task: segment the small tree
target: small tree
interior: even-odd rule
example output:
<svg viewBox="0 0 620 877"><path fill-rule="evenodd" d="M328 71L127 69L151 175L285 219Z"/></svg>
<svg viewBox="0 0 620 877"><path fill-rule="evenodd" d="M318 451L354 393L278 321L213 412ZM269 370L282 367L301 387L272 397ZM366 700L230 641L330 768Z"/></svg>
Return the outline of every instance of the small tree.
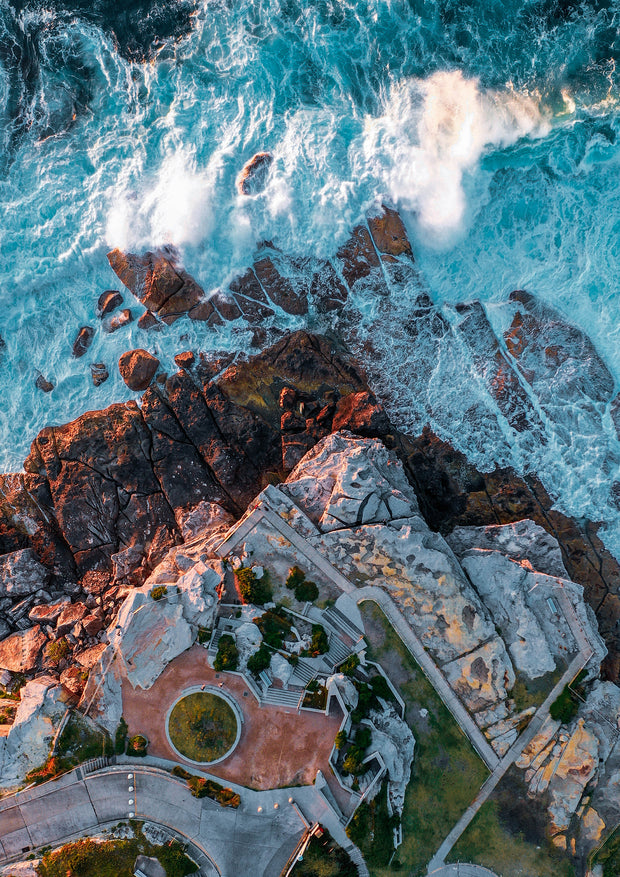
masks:
<svg viewBox="0 0 620 877"><path fill-rule="evenodd" d="M239 567L235 572L235 576L238 588L244 602L256 605L262 605L272 600L272 593L267 572L265 571L260 579L258 579L254 570L248 567Z"/></svg>
<svg viewBox="0 0 620 877"><path fill-rule="evenodd" d="M349 656L342 664L339 671L348 676L353 676L356 669L360 664L360 660L358 655L354 653Z"/></svg>
<svg viewBox="0 0 620 877"><path fill-rule="evenodd" d="M234 670L238 667L239 653L234 638L229 634L223 634L220 638L218 645L218 651L214 663L214 667L216 671L229 670Z"/></svg>
<svg viewBox="0 0 620 877"><path fill-rule="evenodd" d="M115 733L115 741L114 746L116 754L123 754L125 751L128 728L128 726L123 716L120 720Z"/></svg>
<svg viewBox="0 0 620 877"><path fill-rule="evenodd" d="M258 650L248 659L247 666L248 670L255 675L259 675L261 672L269 667L271 660L271 654L269 649L263 643Z"/></svg>
<svg viewBox="0 0 620 877"><path fill-rule="evenodd" d="M319 590L316 584L309 580L300 583L295 589L295 597L300 602L313 602L319 595Z"/></svg>
<svg viewBox="0 0 620 877"><path fill-rule="evenodd" d="M305 574L299 567L295 565L290 569L289 574L286 580L286 586L290 589L295 590L299 585L305 581Z"/></svg>
<svg viewBox="0 0 620 877"><path fill-rule="evenodd" d="M312 657L324 654L328 651L329 646L327 634L322 625L312 625L312 638L310 648L310 652Z"/></svg>

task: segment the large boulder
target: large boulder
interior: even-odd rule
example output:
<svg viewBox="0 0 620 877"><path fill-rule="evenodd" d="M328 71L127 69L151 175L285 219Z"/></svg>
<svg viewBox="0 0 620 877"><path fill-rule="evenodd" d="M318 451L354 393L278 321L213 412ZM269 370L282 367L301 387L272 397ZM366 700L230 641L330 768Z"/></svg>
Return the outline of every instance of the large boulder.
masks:
<svg viewBox="0 0 620 877"><path fill-rule="evenodd" d="M25 549L11 552L0 557L0 596L21 597L33 594L37 591L46 587L50 577L49 571L40 563L32 549Z"/></svg>
<svg viewBox="0 0 620 877"><path fill-rule="evenodd" d="M0 738L0 787L7 788L21 784L27 772L41 765L46 761L55 731L66 710L66 696L62 687L47 679L28 682L20 691L20 701L13 724L6 738Z"/></svg>
<svg viewBox="0 0 620 877"><path fill-rule="evenodd" d="M184 617L181 601L174 604L167 600L154 601L145 591L134 591L125 599L117 618L117 630L111 633L112 643L124 664L128 681L135 688L149 689L170 661L190 647L195 639L195 633Z"/></svg>
<svg viewBox="0 0 620 877"><path fill-rule="evenodd" d="M144 349L135 349L122 354L119 360L119 369L121 376L128 387L134 391L143 391L149 386L159 366L159 360Z"/></svg>
<svg viewBox="0 0 620 877"><path fill-rule="evenodd" d="M323 532L359 525L410 517L419 513L416 497L395 454L389 452L379 440L359 438L346 431L329 435L307 453L289 476L285 485L280 487L310 518Z"/></svg>
<svg viewBox="0 0 620 877"><path fill-rule="evenodd" d="M406 789L411 776L411 767L414 757L415 739L411 730L404 720L399 715L392 704L381 711L373 710L369 716L372 734L372 749L379 751L385 763L388 773L389 780L388 787L388 796L392 811L400 815L403 809Z"/></svg>
<svg viewBox="0 0 620 877"><path fill-rule="evenodd" d="M35 669L42 650L47 641L47 637L39 625L35 626L13 634L0 642L0 668L17 673L27 673Z"/></svg>
<svg viewBox="0 0 620 877"><path fill-rule="evenodd" d="M254 195L260 193L265 187L268 173L273 161L273 155L269 152L259 152L254 155L244 166L237 180L237 186L238 190L241 195Z"/></svg>

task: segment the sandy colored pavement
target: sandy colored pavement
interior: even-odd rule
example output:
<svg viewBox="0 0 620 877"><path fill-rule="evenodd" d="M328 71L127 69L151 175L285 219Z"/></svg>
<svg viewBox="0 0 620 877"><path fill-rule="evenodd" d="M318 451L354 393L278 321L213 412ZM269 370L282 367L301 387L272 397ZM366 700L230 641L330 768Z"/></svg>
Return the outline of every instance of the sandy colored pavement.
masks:
<svg viewBox="0 0 620 877"><path fill-rule="evenodd" d="M227 673L216 673L208 664L206 650L197 644L171 662L149 690L132 689L126 678L123 682L123 712L129 727L129 734L144 733L149 741L149 754L183 763L183 759L171 749L165 734L165 717L169 708L183 690L196 685L220 685L237 702L245 718L238 745L227 759L207 769L211 774L258 790L312 783L319 768L327 777L332 773L327 761L342 719L339 708L333 708L331 716L303 711L299 715L293 708L259 705L241 677Z"/></svg>

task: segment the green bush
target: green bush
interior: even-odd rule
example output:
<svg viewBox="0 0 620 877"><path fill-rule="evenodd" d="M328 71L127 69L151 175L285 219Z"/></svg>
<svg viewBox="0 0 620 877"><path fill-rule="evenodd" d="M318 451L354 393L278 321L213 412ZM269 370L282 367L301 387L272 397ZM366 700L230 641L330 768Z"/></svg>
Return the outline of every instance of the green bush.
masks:
<svg viewBox="0 0 620 877"><path fill-rule="evenodd" d="M246 567L239 567L235 572L235 577L238 589L245 603L250 603L256 605L261 605L272 600L272 591L269 582L268 572L264 570L262 578L258 579L253 569Z"/></svg>
<svg viewBox="0 0 620 877"><path fill-rule="evenodd" d="M377 675L370 680L370 684L375 695L385 700L393 700L393 694L387 681L382 675Z"/></svg>
<svg viewBox="0 0 620 877"><path fill-rule="evenodd" d="M188 785L193 796L197 798L202 798L207 797L215 801L224 807L238 808L240 804L240 796L231 789L223 787L218 783L212 780L192 775L188 780Z"/></svg>
<svg viewBox="0 0 620 877"><path fill-rule="evenodd" d="M203 627L199 627L198 630L197 640L199 644L208 644L210 640L211 636L211 629Z"/></svg>
<svg viewBox="0 0 620 877"><path fill-rule="evenodd" d="M249 671L256 675L269 667L271 660L271 653L268 647L262 644L258 650L248 659L247 666Z"/></svg>
<svg viewBox="0 0 620 877"><path fill-rule="evenodd" d="M67 657L71 650L70 644L65 637L48 643L45 650L45 656L52 664L57 664L65 658Z"/></svg>
<svg viewBox="0 0 620 877"><path fill-rule="evenodd" d="M264 642L276 650L282 648L285 637L289 635L292 626L291 622L282 611L281 607L277 607L273 610L267 610L263 615L253 620L262 633Z"/></svg>
<svg viewBox="0 0 620 877"><path fill-rule="evenodd" d="M327 652L329 647L327 634L322 625L316 625L312 624L312 636L311 643L308 649L304 650L301 654L312 657L316 657Z"/></svg>
<svg viewBox="0 0 620 877"><path fill-rule="evenodd" d="M573 681L565 686L559 696L550 706L549 711L552 719L567 724L574 718L577 713L579 706L579 699L578 695L583 695L583 689L580 684L585 676L585 670L582 670Z"/></svg>
<svg viewBox="0 0 620 877"><path fill-rule="evenodd" d="M349 750L343 761L342 768L342 773L358 776L365 772L365 766L363 766L364 750L355 743Z"/></svg>
<svg viewBox="0 0 620 877"><path fill-rule="evenodd" d="M317 586L314 582L308 580L299 584L295 589L295 597L300 602L311 602L317 599L319 595L319 590Z"/></svg>
<svg viewBox="0 0 620 877"><path fill-rule="evenodd" d="M159 585L152 588L150 592L152 599L157 601L162 599L168 593L166 585Z"/></svg>
<svg viewBox="0 0 620 877"><path fill-rule="evenodd" d="M290 569L289 574L286 580L286 584L287 588L294 590L302 583L305 581L305 574L299 567L295 565Z"/></svg>
<svg viewBox="0 0 620 877"><path fill-rule="evenodd" d="M116 754L124 754L126 745L128 726L123 716L120 720L115 733L115 741L114 746Z"/></svg>
<svg viewBox="0 0 620 877"><path fill-rule="evenodd" d="M364 751L370 746L372 736L370 728L368 726L364 726L359 728L356 734L355 739L355 743L357 747Z"/></svg>
<svg viewBox="0 0 620 877"><path fill-rule="evenodd" d="M348 676L352 676L357 668L360 664L360 659L358 655L354 653L349 656L341 665L339 669L344 674Z"/></svg>
<svg viewBox="0 0 620 877"><path fill-rule="evenodd" d="M138 734L129 739L127 750L127 755L134 757L144 757L147 755L148 745L147 739L142 735Z"/></svg>
<svg viewBox="0 0 620 877"><path fill-rule="evenodd" d="M238 665L239 653L234 638L229 634L223 634L218 643L218 649L216 657L214 661L214 667L216 671L220 671L224 670L235 671Z"/></svg>

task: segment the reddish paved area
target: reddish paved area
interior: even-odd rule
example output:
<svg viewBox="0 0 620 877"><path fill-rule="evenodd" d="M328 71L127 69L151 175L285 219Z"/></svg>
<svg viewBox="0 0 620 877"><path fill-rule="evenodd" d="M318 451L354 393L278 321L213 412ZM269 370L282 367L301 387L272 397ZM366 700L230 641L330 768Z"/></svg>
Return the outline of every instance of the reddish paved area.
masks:
<svg viewBox="0 0 620 877"><path fill-rule="evenodd" d="M266 705L261 708L241 677L227 673L216 674L207 662L207 652L202 646L196 645L171 662L149 690L133 689L127 680L123 679L123 714L129 726L129 734L144 733L149 741L149 754L182 762L182 758L171 749L165 734L165 719L167 711L183 690L195 685L224 683L222 688L237 701L245 719L238 745L227 759L207 769L210 773L251 788L260 789L312 783L319 768L328 779L332 779L328 759L343 716L339 708L332 709L331 716L303 711L299 714L293 709Z"/></svg>

